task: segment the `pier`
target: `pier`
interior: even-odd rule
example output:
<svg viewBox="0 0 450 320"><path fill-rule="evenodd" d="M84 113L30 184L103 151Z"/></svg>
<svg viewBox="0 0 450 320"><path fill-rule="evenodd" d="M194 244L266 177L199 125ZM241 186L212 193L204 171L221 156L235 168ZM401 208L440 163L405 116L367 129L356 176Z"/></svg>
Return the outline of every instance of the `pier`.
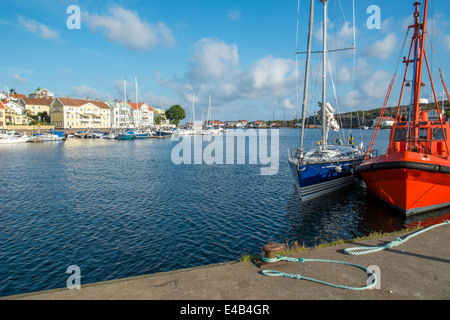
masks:
<svg viewBox="0 0 450 320"><path fill-rule="evenodd" d="M371 254L356 256L345 254L343 249L365 246L381 246L396 239L408 236L412 232L383 236L377 238L308 250L294 254L293 257L308 259L323 259L349 262L366 267L375 266L379 268L379 286L369 290L357 291L332 287L302 279L294 279L283 277L273 277L262 275L262 269L251 262L235 261L188 269L174 271L90 284L82 284L79 290L65 288L6 297L1 299L14 300L216 300L267 300L270 304L270 300L450 300L450 276L448 272L450 261L450 251L446 244L450 241L450 224L424 232L399 246ZM367 280L367 274L362 270L344 265L336 265L317 262L299 263L289 262L284 264L273 266L274 270L295 274L349 286L364 286Z"/></svg>

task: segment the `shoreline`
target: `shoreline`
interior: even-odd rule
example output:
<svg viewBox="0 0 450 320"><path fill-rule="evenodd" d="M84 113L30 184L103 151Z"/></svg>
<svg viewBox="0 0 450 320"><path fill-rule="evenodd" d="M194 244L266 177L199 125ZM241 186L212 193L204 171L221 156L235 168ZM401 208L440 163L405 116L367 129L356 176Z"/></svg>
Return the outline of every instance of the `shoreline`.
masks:
<svg viewBox="0 0 450 320"><path fill-rule="evenodd" d="M308 281L281 277L269 277L261 274L261 270L271 266L261 268L249 261L233 261L184 269L81 285L81 290L71 290L63 288L0 297L0 300L183 300L261 300L276 299L298 300L302 299L333 300L361 299L374 300L409 300L450 299L450 276L447 271L450 256L445 244L450 238L449 226L443 226L426 232L398 247L388 249L372 254L360 256L353 256L342 253L344 249L358 246L377 246L393 241L398 235L412 234L417 231L404 230L367 239L355 239L351 242L332 244L293 253L292 256L313 259L331 259L366 266L378 265L381 271L380 288L357 292L328 286ZM289 263L273 265L273 268L284 272L297 273L315 278L329 278L330 282L363 285L366 278L363 272L354 268L334 266L327 264L313 264L313 269L309 264Z"/></svg>

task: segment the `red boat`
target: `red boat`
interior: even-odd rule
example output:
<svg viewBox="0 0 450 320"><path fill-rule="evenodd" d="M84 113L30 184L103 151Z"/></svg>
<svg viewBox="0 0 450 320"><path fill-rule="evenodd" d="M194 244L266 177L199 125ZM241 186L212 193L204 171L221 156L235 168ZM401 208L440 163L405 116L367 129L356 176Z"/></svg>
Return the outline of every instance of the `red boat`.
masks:
<svg viewBox="0 0 450 320"><path fill-rule="evenodd" d="M355 170L356 174L362 177L369 191L377 197L402 212L407 216L444 207L450 205L450 155L449 151L450 141L448 135L450 131L449 122L440 110L425 48L425 41L427 37L427 22L428 0L424 0L422 9L422 3L417 0L414 4L414 24L408 27L408 31L414 30L408 57L402 58L406 66L395 121L391 129L389 147L385 155L371 158L372 149L387 102L395 80L394 76L390 86L364 162ZM428 111L423 110L424 99L420 99L421 88L426 85L422 80L422 69L427 68L437 113L437 119L429 119ZM400 116L400 104L405 87L411 87L411 95L412 99L407 118ZM449 102L450 97L441 72L441 80ZM407 81L408 69L412 69L412 80ZM423 13L422 22L420 20L421 11Z"/></svg>

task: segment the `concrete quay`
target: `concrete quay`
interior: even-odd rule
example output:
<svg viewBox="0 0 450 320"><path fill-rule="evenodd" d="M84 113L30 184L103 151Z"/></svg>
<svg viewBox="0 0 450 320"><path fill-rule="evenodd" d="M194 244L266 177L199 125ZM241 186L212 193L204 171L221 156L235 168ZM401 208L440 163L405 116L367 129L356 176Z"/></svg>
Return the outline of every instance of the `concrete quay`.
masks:
<svg viewBox="0 0 450 320"><path fill-rule="evenodd" d="M333 287L307 280L282 277L274 277L263 275L261 271L267 269L280 271L352 287L365 287L368 277L364 270L352 266L320 262L289 262L279 265L260 268L253 263L239 261L111 281L82 285L80 290L59 289L0 298L8 300L175 300L204 301L237 300L241 301L260 300L444 300L450 299L450 224L430 230L414 237L400 246L365 255L354 256L344 253L344 249L353 247L385 245L398 237L403 238L414 232L405 233L304 251L291 256L306 259L321 259L341 261L359 265L364 267L375 266L379 268L379 287L370 290L356 291Z"/></svg>

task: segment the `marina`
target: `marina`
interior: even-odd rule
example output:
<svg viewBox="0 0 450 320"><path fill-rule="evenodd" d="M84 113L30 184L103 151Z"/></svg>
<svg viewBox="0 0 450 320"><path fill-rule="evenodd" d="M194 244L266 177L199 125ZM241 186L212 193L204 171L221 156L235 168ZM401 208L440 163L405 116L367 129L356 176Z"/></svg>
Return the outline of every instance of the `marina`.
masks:
<svg viewBox="0 0 450 320"><path fill-rule="evenodd" d="M0 281L0 296L5 296L65 287L67 278L66 269L73 264L80 267L84 284L189 268L237 260L244 254L258 254L264 244L271 240L297 242L308 247L338 239L350 239L376 232L392 232L416 224L425 219L438 220L450 211L445 209L408 218L398 214L369 195L366 189L358 184L306 203L301 201L286 158L280 155L279 172L274 176L261 176L259 166L247 163L239 165L175 165L171 160L171 152L176 143L169 139L149 139L124 142L107 139L68 139L63 142L7 145L2 147L0 155L2 174L0 179L2 211L0 219L0 271L3 276ZM278 129L281 155L298 140L298 129ZM383 150L389 134L389 130L381 130L379 142L373 148ZM312 130L304 142L310 145L321 132ZM362 138L367 144L370 140L373 130L361 130Z"/></svg>
<svg viewBox="0 0 450 320"><path fill-rule="evenodd" d="M281 316L281 303L290 300L297 302L312 300L425 300L450 298L449 254L446 245L450 237L450 96L445 77L450 26L445 17L449 3L424 0L410 0L401 5L386 0L375 5L359 1L325 0L232 2L204 2L194 5L178 1L147 3L140 1L119 4L82 2L78 5L5 3L4 28L5 43L27 42L34 51L5 51L4 87L0 92L0 300L190 300L186 303L169 305L167 315L254 315ZM271 300L256 304L198 304L192 300L257 300Z"/></svg>

